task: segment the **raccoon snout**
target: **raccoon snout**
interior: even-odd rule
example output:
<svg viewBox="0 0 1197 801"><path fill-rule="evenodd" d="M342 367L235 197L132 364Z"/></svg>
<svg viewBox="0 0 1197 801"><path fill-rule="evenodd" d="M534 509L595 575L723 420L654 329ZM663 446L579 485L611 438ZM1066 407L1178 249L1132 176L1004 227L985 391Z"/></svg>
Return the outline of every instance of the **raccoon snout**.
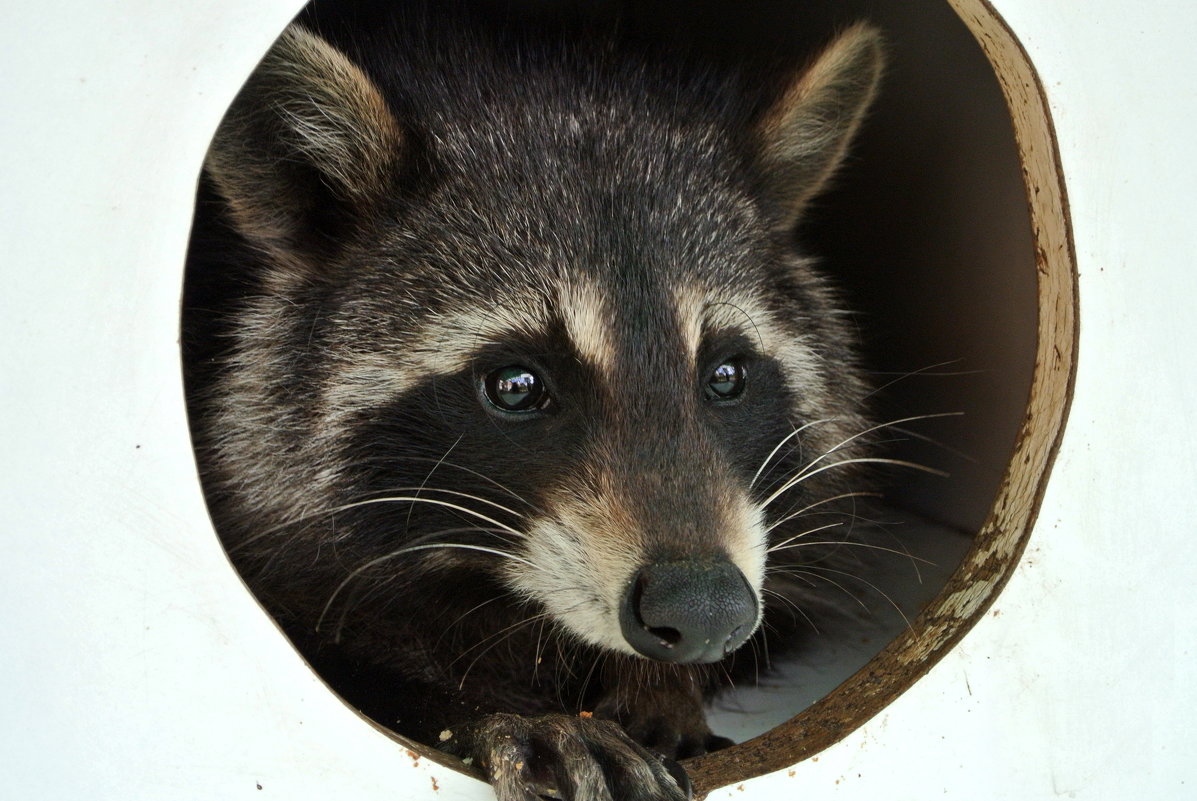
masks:
<svg viewBox="0 0 1197 801"><path fill-rule="evenodd" d="M741 645L754 630L759 611L757 597L741 571L731 562L686 560L650 564L642 568L627 588L620 612L620 624L625 639L638 653L656 660L675 663L715 662Z"/></svg>

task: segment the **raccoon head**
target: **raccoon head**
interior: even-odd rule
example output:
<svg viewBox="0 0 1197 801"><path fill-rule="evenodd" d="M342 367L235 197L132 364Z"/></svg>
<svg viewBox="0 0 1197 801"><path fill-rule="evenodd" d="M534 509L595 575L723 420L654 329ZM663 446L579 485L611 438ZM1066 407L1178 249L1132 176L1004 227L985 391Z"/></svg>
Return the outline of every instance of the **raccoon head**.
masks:
<svg viewBox="0 0 1197 801"><path fill-rule="evenodd" d="M266 565L275 549L335 539L337 558L326 558L328 582L364 574L398 593L414 565L447 581L489 581L542 610L560 630L594 646L674 662L713 662L742 644L759 625L773 525L792 512L835 493L820 455L851 452L864 393L835 296L793 247L793 230L805 205L828 183L872 99L881 67L879 36L867 26L851 28L767 101L746 102L744 80L595 58L510 58L483 40L447 46L450 56L358 64L320 37L296 25L283 35L239 95L217 134L205 167L235 231L254 252L258 279L234 326L234 349L208 403L207 459L232 545L252 543ZM336 511L336 526L270 534Z"/></svg>

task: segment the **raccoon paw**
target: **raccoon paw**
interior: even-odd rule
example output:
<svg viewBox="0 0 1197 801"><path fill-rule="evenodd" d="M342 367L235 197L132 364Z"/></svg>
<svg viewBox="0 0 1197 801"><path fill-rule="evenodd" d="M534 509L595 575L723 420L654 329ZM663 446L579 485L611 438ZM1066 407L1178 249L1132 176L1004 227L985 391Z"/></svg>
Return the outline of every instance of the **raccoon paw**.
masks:
<svg viewBox="0 0 1197 801"><path fill-rule="evenodd" d="M543 797L573 801L688 801L691 797L690 783L683 769L672 760L658 757L633 741L616 723L599 719L556 714L531 717L499 713L451 731L441 744L449 751L471 759L486 772L499 801L535 801Z"/></svg>
<svg viewBox="0 0 1197 801"><path fill-rule="evenodd" d="M673 760L687 759L723 749L735 744L731 739L714 734L704 726L700 729L680 727L667 718L647 718L625 724L628 735L651 752Z"/></svg>
<svg viewBox="0 0 1197 801"><path fill-rule="evenodd" d="M708 726L700 696L692 693L668 693L658 685L653 693L640 692L629 699L624 695L615 694L599 703L594 710L596 716L617 721L632 739L652 752L674 760L688 759L725 748L735 744L730 739L714 734Z"/></svg>

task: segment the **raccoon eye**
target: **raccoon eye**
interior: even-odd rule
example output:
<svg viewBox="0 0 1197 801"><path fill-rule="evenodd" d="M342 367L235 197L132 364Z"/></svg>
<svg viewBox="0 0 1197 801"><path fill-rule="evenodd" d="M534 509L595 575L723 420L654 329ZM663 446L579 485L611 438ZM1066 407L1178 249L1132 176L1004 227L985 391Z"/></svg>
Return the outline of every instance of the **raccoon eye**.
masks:
<svg viewBox="0 0 1197 801"><path fill-rule="evenodd" d="M746 372L741 359L729 359L716 367L708 377L704 392L707 399L715 401L725 401L737 398L743 393L746 379Z"/></svg>
<svg viewBox="0 0 1197 801"><path fill-rule="evenodd" d="M506 412L528 412L543 408L548 399L542 379L534 371L519 365L511 365L493 371L486 376L483 382L484 393L488 401L499 410Z"/></svg>

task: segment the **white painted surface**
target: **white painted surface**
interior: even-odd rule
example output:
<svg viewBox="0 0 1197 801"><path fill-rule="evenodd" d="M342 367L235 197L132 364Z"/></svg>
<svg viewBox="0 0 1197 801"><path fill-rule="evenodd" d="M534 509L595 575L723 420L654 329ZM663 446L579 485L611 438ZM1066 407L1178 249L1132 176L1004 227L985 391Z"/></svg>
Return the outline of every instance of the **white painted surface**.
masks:
<svg viewBox="0 0 1197 801"><path fill-rule="evenodd" d="M326 693L254 607L212 537L191 464L177 363L177 300L193 182L211 130L254 60L298 5L294 0L168 4L137 0L101 5L59 1L10 7L0 34L3 184L0 206L0 517L5 547L0 565L0 604L5 622L0 683L0 796L27 799L402 798L486 799L484 786L410 758ZM978 799L1177 799L1193 797L1197 687L1197 554L1192 544L1197 508L1197 425L1186 413L1197 405L1195 166L1197 7L1177 2L993 0L1030 52L1050 95L1068 181L1081 275L1080 371L1070 425L1027 557L993 611L950 656L878 718L814 760L711 798Z"/></svg>

